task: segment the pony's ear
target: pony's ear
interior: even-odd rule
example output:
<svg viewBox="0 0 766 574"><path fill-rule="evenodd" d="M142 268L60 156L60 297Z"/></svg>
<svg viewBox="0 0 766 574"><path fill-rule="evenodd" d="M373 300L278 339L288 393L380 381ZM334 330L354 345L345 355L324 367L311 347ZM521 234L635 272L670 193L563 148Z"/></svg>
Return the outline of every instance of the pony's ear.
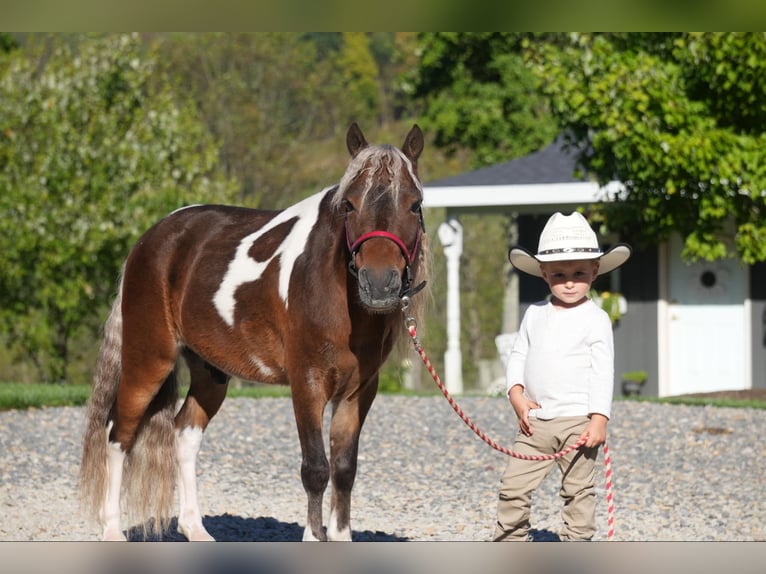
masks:
<svg viewBox="0 0 766 574"><path fill-rule="evenodd" d="M406 137L402 149L403 153L415 164L423 150L424 146L424 139L422 131L416 123L415 123Z"/></svg>
<svg viewBox="0 0 766 574"><path fill-rule="evenodd" d="M369 146L361 130L356 122L353 122L348 130L346 140L348 151L353 159L363 148Z"/></svg>

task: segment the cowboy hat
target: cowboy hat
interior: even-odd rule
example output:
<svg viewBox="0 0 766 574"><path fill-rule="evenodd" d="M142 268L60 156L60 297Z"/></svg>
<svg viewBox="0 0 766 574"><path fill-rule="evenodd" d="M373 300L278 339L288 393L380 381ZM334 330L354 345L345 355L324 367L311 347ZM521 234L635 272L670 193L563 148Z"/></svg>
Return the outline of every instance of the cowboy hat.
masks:
<svg viewBox="0 0 766 574"><path fill-rule="evenodd" d="M535 256L525 248L518 246L512 247L509 252L509 260L515 268L528 274L541 277L540 263L556 261L599 259L599 275L607 273L622 265L631 256L631 249L629 245L622 243L615 245L604 253L599 246L596 235L583 215L576 211L567 216L557 212L550 217L541 234L538 247L538 252Z"/></svg>

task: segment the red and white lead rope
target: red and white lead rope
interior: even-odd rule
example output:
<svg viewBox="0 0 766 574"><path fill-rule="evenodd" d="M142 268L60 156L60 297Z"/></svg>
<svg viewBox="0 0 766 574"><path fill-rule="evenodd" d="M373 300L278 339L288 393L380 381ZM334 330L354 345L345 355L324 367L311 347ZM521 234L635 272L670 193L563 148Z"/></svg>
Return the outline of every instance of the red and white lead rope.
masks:
<svg viewBox="0 0 766 574"><path fill-rule="evenodd" d="M585 442L582 438L576 443L556 453L548 455L529 455L515 452L500 445L490 438L473 423L456 403L440 379L418 340L415 321L412 317L406 317L406 326L415 348L434 380L453 409L474 433L490 446L495 449L512 457L525 460L555 460L562 457L580 447ZM611 542L614 538L614 505L612 487L612 477L611 462L608 445L604 442L604 456L608 522L607 539Z"/></svg>

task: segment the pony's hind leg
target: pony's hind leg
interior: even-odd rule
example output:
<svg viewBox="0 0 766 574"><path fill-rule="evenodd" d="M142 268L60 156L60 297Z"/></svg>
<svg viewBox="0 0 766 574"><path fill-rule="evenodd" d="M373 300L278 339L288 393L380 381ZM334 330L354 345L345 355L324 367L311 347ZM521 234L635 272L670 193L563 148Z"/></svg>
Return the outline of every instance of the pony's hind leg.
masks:
<svg viewBox="0 0 766 574"><path fill-rule="evenodd" d="M187 350L184 354L189 368L191 380L189 392L183 405L176 417L176 448L178 467L179 503L178 530L190 541L215 541L203 525L199 507L196 474L196 463L204 432L209 422L219 409L225 397L228 385L228 376L203 361L199 356Z"/></svg>
<svg viewBox="0 0 766 574"><path fill-rule="evenodd" d="M129 368L123 361L123 370L112 415L106 430L107 447L106 464L107 481L103 504L99 514L103 529L103 540L126 540L119 526L121 512L120 497L123 492L123 474L127 488L129 513L133 513L146 528L147 521L153 517L157 519L156 524L161 528L164 517L168 512L170 496L165 488L153 488L151 496L146 496L145 484L155 484L157 476L164 476L167 469L151 461L163 461L168 458L162 452L157 457L154 451L162 451L167 443L167 421L173 409L177 392L172 361L145 361L140 369ZM125 467L126 459L132 461ZM153 368L145 368L150 363Z"/></svg>
<svg viewBox="0 0 766 574"><path fill-rule="evenodd" d="M376 394L377 385L373 380L354 398L342 399L335 404L330 429L332 494L327 532L328 541L351 541L352 535L350 522L351 506L351 493L356 477L359 439L362 426Z"/></svg>
<svg viewBox="0 0 766 574"><path fill-rule="evenodd" d="M100 512L105 538L117 537L120 508L119 501L121 490L126 499L124 506L131 521L141 525L145 535L150 531L162 531L171 513L175 486L174 477L173 420L177 397L177 387L174 369L179 354L175 334L160 320L154 318L165 316L164 301L156 295L158 287L152 279L143 275L136 277L135 259L132 254L126 265L121 292L121 341L118 384L115 397L108 416L107 451L106 461L108 479Z"/></svg>
<svg viewBox="0 0 766 574"><path fill-rule="evenodd" d="M118 443L108 442L106 456L107 480L105 498L98 515L102 526L102 541L125 541L126 538L120 527L120 498L124 463L126 456L125 452L121 449ZM106 431L107 439L113 425L111 421Z"/></svg>

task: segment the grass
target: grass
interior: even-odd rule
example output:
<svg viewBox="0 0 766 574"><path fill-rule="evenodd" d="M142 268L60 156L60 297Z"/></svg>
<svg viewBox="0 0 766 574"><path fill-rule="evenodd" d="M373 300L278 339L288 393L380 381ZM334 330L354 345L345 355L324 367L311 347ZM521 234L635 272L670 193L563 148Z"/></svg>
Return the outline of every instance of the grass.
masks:
<svg viewBox="0 0 766 574"><path fill-rule="evenodd" d="M665 397L661 398L651 397L632 397L620 399L625 401L646 402L654 402L668 404L674 404L696 406L712 406L717 407L740 408L766 409L766 400L754 399L714 398L692 397Z"/></svg>
<svg viewBox="0 0 766 574"><path fill-rule="evenodd" d="M7 410L67 406L80 406L85 405L90 395L90 385L80 384L68 384L64 385L46 384L0 383L0 411ZM238 397L261 398L268 397L287 397L291 395L288 387L258 385L228 389L227 397ZM185 395L186 389L182 387L181 396Z"/></svg>
<svg viewBox="0 0 766 574"><path fill-rule="evenodd" d="M2 383L0 387L0 410L21 409L61 406L79 406L85 404L90 392L90 385L55 385L12 383Z"/></svg>
<svg viewBox="0 0 766 574"><path fill-rule="evenodd" d="M44 384L0 383L0 411L6 410L69 406L81 406L85 404L90 394L90 386L82 384L59 385ZM618 400L701 406L766 409L766 400L747 400L719 398L668 397L664 398L641 397L618 398ZM228 397L264 398L273 397L290 397L290 391L287 387L263 385L250 385L237 388L231 387L228 392ZM437 393L422 393L402 392L408 395L419 396ZM185 394L186 389L181 389L181 397Z"/></svg>

